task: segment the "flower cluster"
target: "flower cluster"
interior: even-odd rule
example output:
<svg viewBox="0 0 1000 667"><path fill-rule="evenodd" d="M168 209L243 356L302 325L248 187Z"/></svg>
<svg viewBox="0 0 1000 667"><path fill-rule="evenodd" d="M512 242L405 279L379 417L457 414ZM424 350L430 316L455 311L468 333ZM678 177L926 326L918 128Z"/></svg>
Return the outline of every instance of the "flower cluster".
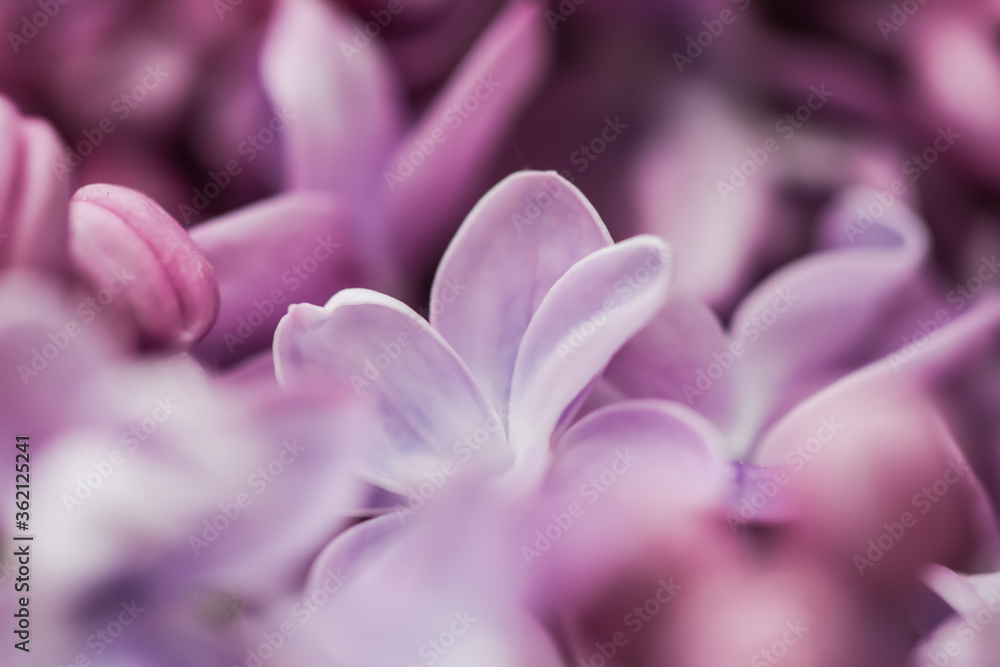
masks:
<svg viewBox="0 0 1000 667"><path fill-rule="evenodd" d="M990 27L1000 16L995 2L882 2L806 8L765 1L529 0L239 0L82 4L61 0L17 0L0 10L11 53L0 60L0 423L8 452L0 456L0 609L10 622L3 665L410 666L882 665L988 667L1000 653L1000 291L997 115L1000 68Z"/></svg>

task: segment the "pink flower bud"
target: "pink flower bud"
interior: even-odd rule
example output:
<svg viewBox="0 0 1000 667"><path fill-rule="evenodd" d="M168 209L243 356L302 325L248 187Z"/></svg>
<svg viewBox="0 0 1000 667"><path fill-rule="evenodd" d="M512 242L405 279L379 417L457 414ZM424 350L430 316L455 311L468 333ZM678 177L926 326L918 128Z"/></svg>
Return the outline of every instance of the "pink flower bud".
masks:
<svg viewBox="0 0 1000 667"><path fill-rule="evenodd" d="M144 342L171 347L186 347L200 338L210 329L218 314L219 290L212 267L178 222L152 200L139 192L119 186L96 184L80 188L70 202L70 250L75 270L96 294L92 308L96 311L107 308L122 315L131 322Z"/></svg>

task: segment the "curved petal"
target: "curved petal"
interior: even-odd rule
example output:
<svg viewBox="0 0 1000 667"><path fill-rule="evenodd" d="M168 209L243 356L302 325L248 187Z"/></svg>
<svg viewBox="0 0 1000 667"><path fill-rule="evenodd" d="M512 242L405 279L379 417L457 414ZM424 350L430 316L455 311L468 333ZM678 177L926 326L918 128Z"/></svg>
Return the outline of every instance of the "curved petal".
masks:
<svg viewBox="0 0 1000 667"><path fill-rule="evenodd" d="M553 172L519 172L504 179L482 198L467 217L442 258L431 291L430 322L462 357L496 407L506 416L512 374L518 346L531 319L550 288L573 264L596 250L611 245L611 238L596 211L574 186Z"/></svg>
<svg viewBox="0 0 1000 667"><path fill-rule="evenodd" d="M373 562L389 553L400 544L400 538L406 533L406 529L392 515L383 515L360 522L349 528L331 540L315 559L310 567L305 589L307 595L323 589L329 593L332 585L337 584L338 590L372 566Z"/></svg>
<svg viewBox="0 0 1000 667"><path fill-rule="evenodd" d="M896 298L911 285L926 256L928 241L925 229L901 201L882 207L875 193L861 190L848 193L830 209L823 226L823 240L832 248L789 265L762 282L744 300L733 315L731 337L745 348L735 376L744 397L735 438L742 448L749 445L756 430L777 407L790 404L844 371L871 359L856 358L871 346L871 335ZM884 211L874 219L862 210Z"/></svg>
<svg viewBox="0 0 1000 667"><path fill-rule="evenodd" d="M398 137L401 115L394 78L378 43L373 43L331 4L316 0L279 0L261 54L261 71L266 90L277 110L288 117L288 126L284 131L287 170L286 183L290 188L327 190L345 196L366 199L379 166Z"/></svg>
<svg viewBox="0 0 1000 667"><path fill-rule="evenodd" d="M727 309L738 297L744 283L779 242L788 217L779 201L780 173L787 159L785 152L766 155L760 166L751 161L747 146L764 152L761 146L777 141L765 129L746 121L744 113L717 91L702 85L685 87L671 96L677 108L664 115L672 119L645 141L628 181L635 207L638 232L661 235L674 249L676 257L676 284L712 305ZM743 178L738 190L729 183Z"/></svg>
<svg viewBox="0 0 1000 667"><path fill-rule="evenodd" d="M143 194L120 186L95 184L83 187L74 194L70 206L71 250L74 267L98 294L101 305L107 305L100 295L110 293L116 307L129 311L138 329L146 339L170 346L187 346L203 336L214 323L219 308L219 291L212 268L183 227L156 203Z"/></svg>
<svg viewBox="0 0 1000 667"><path fill-rule="evenodd" d="M422 662L432 654L436 665L523 665L531 667L548 667L560 664L552 641L519 604L526 572L511 543L508 524L517 509L504 499L500 502L478 484L444 488L448 502L436 506L423 521L394 530L391 517L383 517L352 528L327 549L314 566L310 578L311 589L340 577L345 583L318 612L314 632L337 664L379 667ZM443 559L441 548L446 545L449 553Z"/></svg>
<svg viewBox="0 0 1000 667"><path fill-rule="evenodd" d="M669 276L669 248L656 237L640 236L595 252L574 265L548 292L528 326L518 351L511 384L510 417L510 441L521 464L534 466L547 457L549 442L561 421L569 418L566 412L601 372L620 347L650 320L666 299Z"/></svg>
<svg viewBox="0 0 1000 667"><path fill-rule="evenodd" d="M353 289L338 293L322 308L306 304L293 306L279 324L274 338L275 368L279 383L286 387L356 396L372 403L380 419L384 434L373 446L365 472L372 481L391 491L412 495L420 484L443 482L472 460L491 469L507 467L510 457L499 416L483 394L463 362L431 326L401 302L369 290Z"/></svg>
<svg viewBox="0 0 1000 667"><path fill-rule="evenodd" d="M926 578L931 588L956 612L957 616L940 626L914 650L914 665L926 663L926 657L950 656L948 664L957 667L980 667L990 664L1000 652L1000 635L993 626L1000 611L1000 573L969 576L960 574L941 566L930 566Z"/></svg>
<svg viewBox="0 0 1000 667"><path fill-rule="evenodd" d="M68 232L67 217L70 191L68 179L54 175L52 167L59 158L60 150L57 135L48 123L35 119L25 119L20 126L22 161L20 165L22 198L16 209L10 212L17 225L13 233L11 256L12 263L23 265L28 264L62 272L66 270L68 251Z"/></svg>
<svg viewBox="0 0 1000 667"><path fill-rule="evenodd" d="M318 192L297 192L277 196L212 220L191 230L191 237L211 263L218 279L221 302L218 321L197 348L198 357L217 365L226 366L271 344L275 328L291 303L306 302L320 305L338 290L357 283L357 270L351 255L350 218L339 198Z"/></svg>
<svg viewBox="0 0 1000 667"><path fill-rule="evenodd" d="M199 545L187 570L205 570L201 575L221 590L239 591L244 598L265 599L297 588L303 571L328 541L348 524L350 511L356 508L366 487L354 474L361 444L371 440L371 433L376 427L370 415L347 399L333 409L327 400L278 391L275 387L273 392L262 392L247 402L247 421L253 423L264 447L258 458L244 457L251 469L235 508L231 503L222 508L232 520L232 525L212 543ZM265 571L273 573L268 578L259 577Z"/></svg>
<svg viewBox="0 0 1000 667"><path fill-rule="evenodd" d="M65 173L53 167L61 165L61 148L55 131L46 121L21 117L12 104L0 96L0 132L3 136L3 155L0 159L0 235L0 257L3 265L34 266L62 273L67 269L68 247L67 209L70 192Z"/></svg>
<svg viewBox="0 0 1000 667"><path fill-rule="evenodd" d="M687 404L722 426L728 425L734 409L734 382L730 374L715 375L713 365L730 364L733 350L731 342L714 312L696 297L672 288L667 300L648 325L627 342L611 361L603 377L629 398L658 398Z"/></svg>
<svg viewBox="0 0 1000 667"><path fill-rule="evenodd" d="M768 431L755 455L758 462L787 468L786 486L799 506L798 529L808 544L821 545L844 568L854 568L859 575L900 584L913 581L917 568L927 561L963 568L997 554L996 520L982 488L931 398L936 384L986 337L1000 319L1000 303L994 302L972 312L943 329L917 357L904 366L890 357L865 367L805 401Z"/></svg>
<svg viewBox="0 0 1000 667"><path fill-rule="evenodd" d="M410 260L420 257L451 230L440 228L461 213L467 197L489 163L488 158L507 134L504 129L511 124L527 98L534 92L546 69L548 43L541 10L535 3L515 0L494 21L420 120L387 157L379 187L385 201L387 222L395 256Z"/></svg>
<svg viewBox="0 0 1000 667"><path fill-rule="evenodd" d="M554 449L553 480L567 474L573 479L584 479L592 472L599 476L603 469L611 468L616 474L627 474L635 468L628 484L634 488L643 484L637 478L644 479L651 494L650 507L660 506L667 500L703 506L722 499L730 477L724 442L720 432L701 415L680 404L661 401L647 400L621 402L596 411L574 424L558 442Z"/></svg>

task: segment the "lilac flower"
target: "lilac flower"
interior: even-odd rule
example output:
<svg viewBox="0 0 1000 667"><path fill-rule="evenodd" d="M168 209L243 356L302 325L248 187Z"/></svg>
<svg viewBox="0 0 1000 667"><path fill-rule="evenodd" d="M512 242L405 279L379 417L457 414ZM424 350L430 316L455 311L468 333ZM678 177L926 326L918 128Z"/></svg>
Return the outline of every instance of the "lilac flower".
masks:
<svg viewBox="0 0 1000 667"><path fill-rule="evenodd" d="M705 425L679 425L671 407L644 402L589 417L560 438L611 355L660 307L666 295L667 251L661 242L642 236L612 246L594 210L570 184L554 174L528 172L513 175L494 188L470 213L441 263L432 290L430 326L400 303L372 292L352 289L335 295L325 307L294 305L279 325L275 338L275 369L282 386L304 390L359 394L374 403L385 435L367 444L371 454L362 472L366 479L401 496L394 513L358 526L334 541L314 567L315 578L340 564L355 577L322 612L324 644L333 655L353 664L383 664L420 650L420 636L434 636L436 623L446 628L449 614L469 604L489 620L483 624L505 636L503 646L518 646L520 632L534 638L526 655L542 661L551 640L531 628L539 622L523 609L530 562L514 540L553 459L552 443L601 458L614 447L653 449L643 466L662 473L665 464L678 484L661 489L661 496L689 509L720 501L725 478L721 446L704 445ZM375 629L358 610L384 604L383 587L419 590L442 580L435 544L454 544L456 562L465 563L445 590L401 602L396 617ZM497 639L486 635L467 649L484 656ZM435 608L420 615L414 606L432 600ZM366 552L361 564L350 555L360 547ZM696 418L690 410L683 410L682 421Z"/></svg>
<svg viewBox="0 0 1000 667"><path fill-rule="evenodd" d="M603 330L620 325L595 310L642 262L614 263L608 258L654 242L642 237L590 252L552 283L537 270L566 264L564 257L542 265L509 252L521 234L531 234L532 258L556 252L555 234L578 240L584 202L559 200L573 189L538 200L558 177L521 173L500 184L470 215L440 265L430 300L433 330L402 305L372 292L352 290L335 295L325 308L294 306L279 326L275 341L275 371L284 387L365 395L377 406L386 434L372 443L365 478L407 499L395 514L365 523L335 540L313 568L317 574L348 561L356 577L323 612L326 650L353 664L405 659L453 606L473 605L494 620L520 615L519 626L552 618L576 660L616 633L639 591L675 576L687 590L644 638L621 651L631 661L677 660L691 665L752 658L771 633L794 621L803 662L897 660L908 651L899 603L919 590L919 571L927 561L969 567L998 547L995 515L935 403L936 390L988 336L1000 314L991 300L950 322L939 314L941 303L915 287L927 243L919 223L902 209L864 232L854 248L843 237L857 194L830 210L825 238L836 247L778 272L747 297L734 316L729 336L706 307L680 294L650 297L621 333L605 343ZM432 564L442 543L452 544L468 568L427 617L405 605L388 627L373 628L356 614L367 605L383 605L387 589L416 590L440 579ZM937 318L916 356L870 336L875 322L900 328ZM750 525L778 532L772 553L745 563L740 544L755 545ZM483 449L471 471L450 459L470 445L478 427ZM590 414L572 423L595 378L625 340L587 404ZM472 535L487 515L492 537L443 538L456 524ZM741 600L732 617L714 617L720 594ZM848 279L865 286L865 301L840 296ZM875 622L868 615L874 604L891 610L893 620ZM728 649L712 648L718 633L737 633ZM501 582L502 593L477 581L487 570ZM509 266L536 266L528 275L500 273ZM544 294L536 309L525 307L525 294ZM485 294L507 307L483 311ZM827 442L824 465L807 465ZM373 644L386 645L377 659L363 651ZM365 554L360 563L342 555L361 547ZM662 309L634 338L651 309ZM473 556L485 541L492 557ZM827 627L802 638L823 617ZM522 378L548 380L536 389ZM490 470L509 471L496 482ZM889 299L902 306L886 314Z"/></svg>
<svg viewBox="0 0 1000 667"><path fill-rule="evenodd" d="M409 491L456 457L499 471L512 466L532 480L544 464L549 440L570 422L590 386L617 348L643 325L665 296L667 249L652 237L641 237L613 246L598 216L574 187L554 174L526 172L509 177L487 194L469 215L441 263L432 289L430 325L400 302L367 290L340 291L323 308L306 304L292 306L275 333L275 371L282 386L351 392L374 402L383 416L386 437L377 444L368 474L373 481L398 494ZM527 271L511 274L511 267L525 267Z"/></svg>

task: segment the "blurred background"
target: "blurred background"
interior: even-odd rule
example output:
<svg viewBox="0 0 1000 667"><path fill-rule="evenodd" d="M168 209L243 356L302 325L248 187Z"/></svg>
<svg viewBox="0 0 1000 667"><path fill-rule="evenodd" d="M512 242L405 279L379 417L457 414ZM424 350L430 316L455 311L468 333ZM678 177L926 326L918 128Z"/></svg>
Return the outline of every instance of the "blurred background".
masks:
<svg viewBox="0 0 1000 667"><path fill-rule="evenodd" d="M424 286L446 241L474 201L504 175L521 168L560 170L593 201L617 239L651 230L702 258L708 245L717 261L710 269L680 260L679 279L725 314L757 278L809 248L815 214L843 186L863 184L887 191L898 178L907 186L900 196L925 216L933 231L936 258L945 276L967 276L983 254L996 249L1000 158L1000 62L997 37L1000 3L994 0L793 2L782 0L563 0L542 3L545 55L530 62L538 75L503 121L494 124L469 178L453 194L454 204L443 211L408 279ZM146 192L187 228L273 195L285 188L281 149L250 141L271 119L274 107L261 73L262 48L281 4L272 0L45 2L22 0L5 3L0 13L10 48L0 60L0 89L24 112L53 122L67 150L65 175L77 186L97 182L117 183ZM345 63L313 62L288 77L319 78L350 65L350 48L383 52L404 117L413 120L426 112L506 5L495 0L353 0L327 4L357 33L348 32L329 48L345 53ZM724 185L770 136L779 149L728 197ZM213 198L197 199L207 182L232 159L242 160L242 173ZM951 129L952 143L943 151L930 151L940 132ZM607 123L618 121L612 141L599 141ZM87 134L101 143L82 156ZM427 292L423 286L411 290L411 302ZM828 93L807 105L819 86Z"/></svg>

